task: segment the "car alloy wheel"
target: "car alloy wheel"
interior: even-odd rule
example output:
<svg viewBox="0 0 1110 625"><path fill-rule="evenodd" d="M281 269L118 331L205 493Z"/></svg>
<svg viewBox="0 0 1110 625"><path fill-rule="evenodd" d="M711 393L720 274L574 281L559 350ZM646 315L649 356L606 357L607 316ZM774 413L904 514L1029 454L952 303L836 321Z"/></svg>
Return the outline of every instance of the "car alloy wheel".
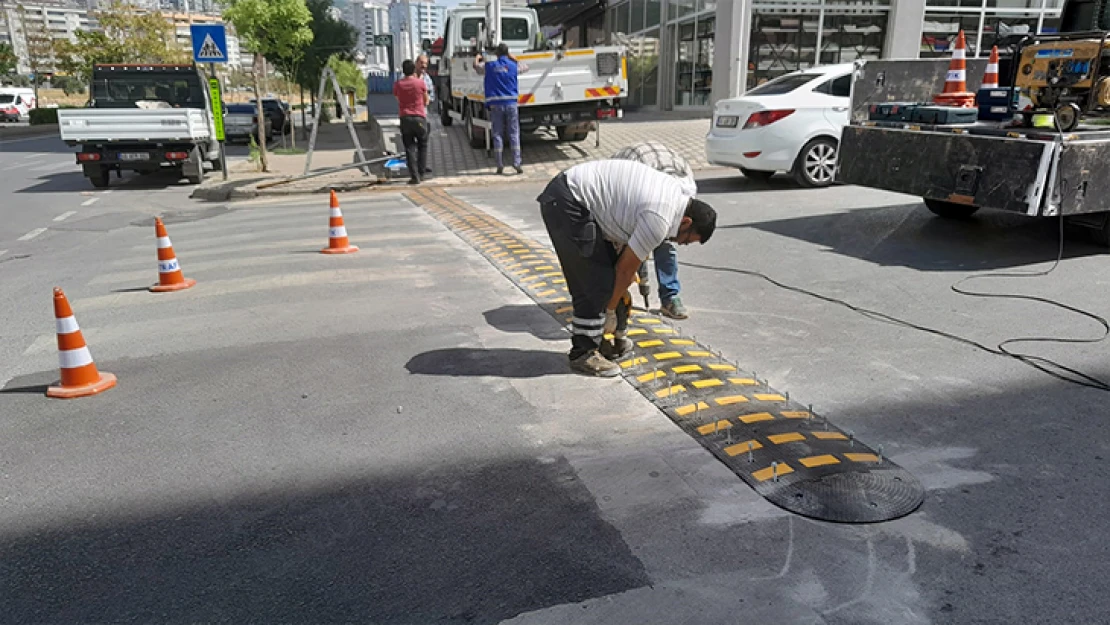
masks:
<svg viewBox="0 0 1110 625"><path fill-rule="evenodd" d="M801 154L796 167L798 182L809 187L823 187L831 185L834 181L837 158L837 145L829 138L818 138L806 145Z"/></svg>

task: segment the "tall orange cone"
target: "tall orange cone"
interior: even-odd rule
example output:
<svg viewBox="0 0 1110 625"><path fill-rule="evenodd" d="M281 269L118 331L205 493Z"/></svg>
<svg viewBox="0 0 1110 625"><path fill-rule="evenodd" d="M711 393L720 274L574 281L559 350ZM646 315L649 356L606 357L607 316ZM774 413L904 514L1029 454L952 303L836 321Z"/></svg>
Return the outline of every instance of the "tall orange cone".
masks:
<svg viewBox="0 0 1110 625"><path fill-rule="evenodd" d="M196 280L185 278L176 257L165 227L161 219L156 217L155 222L159 276L159 283L150 287L151 292L165 292L183 290L196 285Z"/></svg>
<svg viewBox="0 0 1110 625"><path fill-rule="evenodd" d="M116 386L117 378L109 373L102 373L97 370L69 303L61 288L54 288L54 305L60 368L60 385L48 387L46 396L66 399L83 397L99 393Z"/></svg>
<svg viewBox="0 0 1110 625"><path fill-rule="evenodd" d="M999 56L997 46L993 46L991 52L986 69L984 73L981 89L999 89Z"/></svg>
<svg viewBox="0 0 1110 625"><path fill-rule="evenodd" d="M970 108L975 105L975 95L967 91L966 82L966 41L962 28L958 34L949 67L943 92L934 97L934 102L941 105Z"/></svg>
<svg viewBox="0 0 1110 625"><path fill-rule="evenodd" d="M322 249L320 253L329 254L344 254L357 252L360 248L350 244L339 204L337 195L333 189L330 194L329 244L327 248Z"/></svg>

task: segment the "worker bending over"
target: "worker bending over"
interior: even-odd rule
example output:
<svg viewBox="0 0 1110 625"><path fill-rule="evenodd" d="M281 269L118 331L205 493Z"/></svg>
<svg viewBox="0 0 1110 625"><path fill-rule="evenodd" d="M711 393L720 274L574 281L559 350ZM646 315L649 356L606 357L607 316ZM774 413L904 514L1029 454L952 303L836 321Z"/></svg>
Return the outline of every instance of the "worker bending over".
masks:
<svg viewBox="0 0 1110 625"><path fill-rule="evenodd" d="M572 344L569 356L571 369L584 374L605 377L618 376L621 367L613 361L631 350L632 344L625 336L629 310L624 299L640 265L647 256L666 239L681 245L708 241L716 228L716 211L706 203L692 197L692 190L674 177L633 160L600 160L574 166L555 177L537 198L546 227L560 261L573 304ZM613 334L613 341L603 341L604 334Z"/></svg>

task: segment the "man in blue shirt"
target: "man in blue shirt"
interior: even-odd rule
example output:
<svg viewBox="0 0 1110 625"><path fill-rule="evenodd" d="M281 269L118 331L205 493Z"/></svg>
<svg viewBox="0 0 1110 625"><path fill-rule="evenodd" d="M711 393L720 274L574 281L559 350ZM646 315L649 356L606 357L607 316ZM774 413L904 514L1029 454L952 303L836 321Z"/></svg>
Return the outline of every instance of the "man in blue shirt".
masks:
<svg viewBox="0 0 1110 625"><path fill-rule="evenodd" d="M476 56L473 68L480 74L484 75L484 88L485 104L492 122L493 146L496 158L498 175L503 173L503 135L508 132L513 156L513 167L517 174L522 174L518 104L518 73L527 71L527 67L519 65L512 57L506 44L500 43L495 50L497 59L486 61L483 55Z"/></svg>

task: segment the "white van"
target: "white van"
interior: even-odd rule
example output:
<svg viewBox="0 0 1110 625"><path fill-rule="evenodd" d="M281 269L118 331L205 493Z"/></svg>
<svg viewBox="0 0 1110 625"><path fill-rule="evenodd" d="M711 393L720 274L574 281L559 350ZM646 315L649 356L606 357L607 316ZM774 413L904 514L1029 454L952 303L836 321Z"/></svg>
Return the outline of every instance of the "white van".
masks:
<svg viewBox="0 0 1110 625"><path fill-rule="evenodd" d="M0 87L0 122L17 122L27 120L31 109L36 108L37 104L33 89L13 87Z"/></svg>

